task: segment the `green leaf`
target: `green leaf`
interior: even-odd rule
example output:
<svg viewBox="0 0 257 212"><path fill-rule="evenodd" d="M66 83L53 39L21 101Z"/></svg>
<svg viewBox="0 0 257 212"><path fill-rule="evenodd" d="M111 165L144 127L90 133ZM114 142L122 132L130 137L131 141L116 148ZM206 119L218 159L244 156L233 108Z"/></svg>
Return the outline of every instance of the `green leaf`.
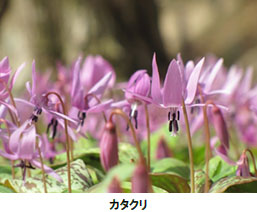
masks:
<svg viewBox="0 0 257 212"><path fill-rule="evenodd" d="M214 193L221 193L225 192L238 193L245 193L243 192L250 193L256 193L257 191L257 178L255 177L251 177L247 178L236 176L232 176L234 177L228 177L221 179L215 183L214 183L209 192Z"/></svg>
<svg viewBox="0 0 257 212"><path fill-rule="evenodd" d="M152 173L150 175L152 182L153 185L155 186L163 189L170 193L188 193L190 192L190 188L186 180L178 175L166 173Z"/></svg>
<svg viewBox="0 0 257 212"><path fill-rule="evenodd" d="M0 193L13 193L15 192L11 189L3 185L0 185Z"/></svg>
<svg viewBox="0 0 257 212"><path fill-rule="evenodd" d="M112 168L107 174L104 180L100 183L90 188L87 192L94 193L103 193L107 192L108 187L114 177L117 177L121 183L131 178L135 165L130 163L131 164L120 164Z"/></svg>
<svg viewBox="0 0 257 212"><path fill-rule="evenodd" d="M134 161L137 161L138 157L138 153L135 147L135 146L132 145L128 143L122 142L120 142L118 148L119 146L119 159L120 163L130 163Z"/></svg>
<svg viewBox="0 0 257 212"><path fill-rule="evenodd" d="M82 160L76 160L71 163L71 178L72 190L77 191L84 191L88 189L89 187L93 186L93 182L90 174L87 168ZM15 179L14 180L10 179L6 179L4 183L4 185L12 189L16 192L23 193L37 193L44 192L44 186L41 175L31 178L27 178L25 184L23 180ZM56 173L62 178L64 182L62 183L52 178L47 175L46 176L47 191L51 193L58 193L65 192L65 189L66 191L68 186L67 175L67 168L66 166L56 170Z"/></svg>
<svg viewBox="0 0 257 212"><path fill-rule="evenodd" d="M182 177L188 180L189 178L190 170L188 166L182 161L178 160L174 158L165 158L163 159L158 161L153 164L152 165L152 172L155 173L173 173Z"/></svg>
<svg viewBox="0 0 257 212"><path fill-rule="evenodd" d="M205 172L202 170L196 170L195 173L195 189L196 193L204 193L205 179ZM213 184L212 183L210 179L209 181L209 185Z"/></svg>
<svg viewBox="0 0 257 212"><path fill-rule="evenodd" d="M215 182L220 179L231 175L235 175L236 170L236 166L232 166L228 164L224 161L218 156L214 157L209 161L209 176L212 181ZM204 169L205 171L205 166Z"/></svg>
<svg viewBox="0 0 257 212"><path fill-rule="evenodd" d="M98 148L92 148L85 151L81 154L75 157L74 160L78 160L79 159L83 160L85 164L89 165L98 169L102 171L103 171L103 169L100 162L100 149ZM58 162L55 164L51 166L51 168L56 169L65 166L67 162L66 161L66 153L62 153L64 154L57 155L59 156L56 158ZM64 161L66 162L61 162Z"/></svg>

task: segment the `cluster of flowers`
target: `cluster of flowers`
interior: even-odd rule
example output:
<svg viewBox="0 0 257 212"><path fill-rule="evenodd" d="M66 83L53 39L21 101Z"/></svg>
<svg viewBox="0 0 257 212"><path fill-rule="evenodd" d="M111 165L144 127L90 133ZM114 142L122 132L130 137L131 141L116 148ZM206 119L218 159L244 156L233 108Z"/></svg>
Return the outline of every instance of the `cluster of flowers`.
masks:
<svg viewBox="0 0 257 212"><path fill-rule="evenodd" d="M83 61L80 56L70 67L66 67L61 64L57 64L57 82L51 82L49 71L44 74L37 72L34 60L32 64L32 82L26 82L27 94L22 98L13 97L12 90L16 80L26 65L22 64L12 76L8 58L6 56L0 63L0 120L2 124L0 135L3 149L0 151L0 155L12 161L13 167L21 167L23 171L23 179L25 180L27 168L40 168L60 181L63 181L53 170L44 164L42 158L53 162L56 155L69 149L71 143L88 133L99 141L101 152L101 164L106 172L119 163L117 134L128 136L131 130L134 135L134 142L139 152L140 158L132 180L132 192L149 192L148 169L146 165L150 166L150 160L145 161L138 142L149 136L151 132L160 128L165 123L169 123L167 128L172 136L176 136L185 126L189 126L189 134L193 134L203 127L206 118L213 126L217 136L210 139L210 147L228 163L238 165L237 175L244 176L251 176L245 150L237 162L232 161L228 156L229 144L229 137L228 128L234 127L240 139L248 146L257 146L256 116L257 108L255 101L257 97L257 87L251 88L252 74L253 70L249 67L245 72L235 65L227 69L223 66L223 59L217 59L213 57L202 58L198 62L190 61L184 63L180 55L171 61L168 67L164 83L161 83L155 53L152 60L152 76L149 76L147 70L138 70L130 78L128 82L122 83L115 83L116 77L113 67L100 56L89 56ZM164 139L160 139L158 146L157 157L161 158L171 156ZM110 191L116 192L120 191L118 179L114 178ZM37 129L39 118L46 128L46 133L39 133ZM63 151L56 151L56 144L63 144ZM126 121L118 119L113 120L113 115L121 115ZM187 117L187 108L190 112ZM20 164L14 164L18 160ZM181 117L185 117L185 122Z"/></svg>

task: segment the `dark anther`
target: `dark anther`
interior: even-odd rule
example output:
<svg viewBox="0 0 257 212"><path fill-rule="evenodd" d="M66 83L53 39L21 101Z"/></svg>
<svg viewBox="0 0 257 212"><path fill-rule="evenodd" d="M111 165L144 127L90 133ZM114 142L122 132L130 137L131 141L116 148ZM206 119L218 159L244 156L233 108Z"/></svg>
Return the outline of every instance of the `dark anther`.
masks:
<svg viewBox="0 0 257 212"><path fill-rule="evenodd" d="M135 110L134 115L135 127L137 130L138 126L138 121L137 120L138 112L139 111Z"/></svg>
<svg viewBox="0 0 257 212"><path fill-rule="evenodd" d="M176 132L179 131L178 121L177 123L176 119L173 123L175 124L173 125Z"/></svg>
<svg viewBox="0 0 257 212"><path fill-rule="evenodd" d="M53 117L47 127L47 131L45 132L49 133L49 130L52 125L53 125L54 119Z"/></svg>
<svg viewBox="0 0 257 212"><path fill-rule="evenodd" d="M54 139L56 135L57 131L58 122L55 118L53 125L53 130L52 139Z"/></svg>
<svg viewBox="0 0 257 212"><path fill-rule="evenodd" d="M19 167L23 169L26 168L34 169L36 168L32 166L30 162L29 162L27 166L23 160L20 160L22 161L18 164L13 167Z"/></svg>
<svg viewBox="0 0 257 212"><path fill-rule="evenodd" d="M39 121L38 120L38 117L37 116L33 114L31 117L31 120L35 122Z"/></svg>
<svg viewBox="0 0 257 212"><path fill-rule="evenodd" d="M36 110L37 115L40 115L42 113L42 109L40 108L38 108L37 112Z"/></svg>
<svg viewBox="0 0 257 212"><path fill-rule="evenodd" d="M173 113L172 116L172 117L173 122L176 118L176 113Z"/></svg>
<svg viewBox="0 0 257 212"><path fill-rule="evenodd" d="M54 163L54 158L52 157L49 158L49 163L52 164Z"/></svg>
<svg viewBox="0 0 257 212"><path fill-rule="evenodd" d="M29 161L29 165L26 165L26 168L35 169L35 166L34 168L30 162Z"/></svg>
<svg viewBox="0 0 257 212"><path fill-rule="evenodd" d="M171 120L171 112L169 110L168 116L168 120Z"/></svg>
<svg viewBox="0 0 257 212"><path fill-rule="evenodd" d="M172 125L173 121L171 121L173 120L169 121L169 132L172 132Z"/></svg>
<svg viewBox="0 0 257 212"><path fill-rule="evenodd" d="M177 120L180 120L180 111L177 111Z"/></svg>
<svg viewBox="0 0 257 212"><path fill-rule="evenodd" d="M84 124L84 122L86 118L86 113L84 112L79 111L77 116L80 121L80 125L83 126Z"/></svg>

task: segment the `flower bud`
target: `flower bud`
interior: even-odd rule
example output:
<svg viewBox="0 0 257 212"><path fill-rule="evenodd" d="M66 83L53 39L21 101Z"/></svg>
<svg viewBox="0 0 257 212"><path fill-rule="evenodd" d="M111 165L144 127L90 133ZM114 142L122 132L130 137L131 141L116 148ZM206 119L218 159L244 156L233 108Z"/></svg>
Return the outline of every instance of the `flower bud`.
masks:
<svg viewBox="0 0 257 212"><path fill-rule="evenodd" d="M109 186L108 187L108 193L122 193L122 188L121 188L119 179L115 176L114 176Z"/></svg>
<svg viewBox="0 0 257 212"><path fill-rule="evenodd" d="M108 121L105 126L105 128L102 136L100 142L100 155L101 163L105 171L107 171L114 166L118 164L118 144L116 131L115 126L111 121Z"/></svg>
<svg viewBox="0 0 257 212"><path fill-rule="evenodd" d="M148 193L149 182L149 178L147 169L144 163L140 162L139 163L135 169L132 178L132 193Z"/></svg>
<svg viewBox="0 0 257 212"><path fill-rule="evenodd" d="M229 149L229 136L226 124L221 111L220 110L217 106L215 106L212 108L212 112L213 124L218 137L219 137L221 144L227 149Z"/></svg>
<svg viewBox="0 0 257 212"><path fill-rule="evenodd" d="M172 155L171 151L167 144L167 143L164 138L165 137L161 137L161 138L158 143L157 145L156 158L156 159L160 159L159 160L164 158L171 157Z"/></svg>
<svg viewBox="0 0 257 212"><path fill-rule="evenodd" d="M251 175L249 168L249 164L248 159L246 153L247 152L243 152L243 153L240 157L239 161L237 163L238 167L236 173L237 176L248 177L252 176Z"/></svg>

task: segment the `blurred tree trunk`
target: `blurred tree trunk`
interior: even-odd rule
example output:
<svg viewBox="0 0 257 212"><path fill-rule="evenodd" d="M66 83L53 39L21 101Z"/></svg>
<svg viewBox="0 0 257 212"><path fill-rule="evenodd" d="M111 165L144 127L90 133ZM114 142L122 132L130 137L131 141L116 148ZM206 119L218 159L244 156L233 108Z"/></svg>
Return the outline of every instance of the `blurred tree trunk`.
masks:
<svg viewBox="0 0 257 212"><path fill-rule="evenodd" d="M111 33L124 49L124 53L121 58L123 65L122 69L126 71L125 75L128 77L138 69L143 69L147 68L151 74L151 62L154 51L155 53L156 51L158 64L161 72L166 72L168 60L160 34L158 23L158 11L157 6L154 0L96 0L94 1L88 1L89 5L94 9L96 15L100 22L101 27L102 26Z"/></svg>
<svg viewBox="0 0 257 212"><path fill-rule="evenodd" d="M32 47L35 54L38 58L40 58L39 62L41 67L45 67L45 64L55 67L57 59L63 61L63 56L62 51L63 53L62 32L62 11L61 7L62 5L62 1L53 0L49 1L34 0L33 2L38 15L34 31L37 31L37 38L32 40L35 42Z"/></svg>
<svg viewBox="0 0 257 212"><path fill-rule="evenodd" d="M9 0L0 0L0 23L2 18L3 17L7 10L9 6Z"/></svg>

